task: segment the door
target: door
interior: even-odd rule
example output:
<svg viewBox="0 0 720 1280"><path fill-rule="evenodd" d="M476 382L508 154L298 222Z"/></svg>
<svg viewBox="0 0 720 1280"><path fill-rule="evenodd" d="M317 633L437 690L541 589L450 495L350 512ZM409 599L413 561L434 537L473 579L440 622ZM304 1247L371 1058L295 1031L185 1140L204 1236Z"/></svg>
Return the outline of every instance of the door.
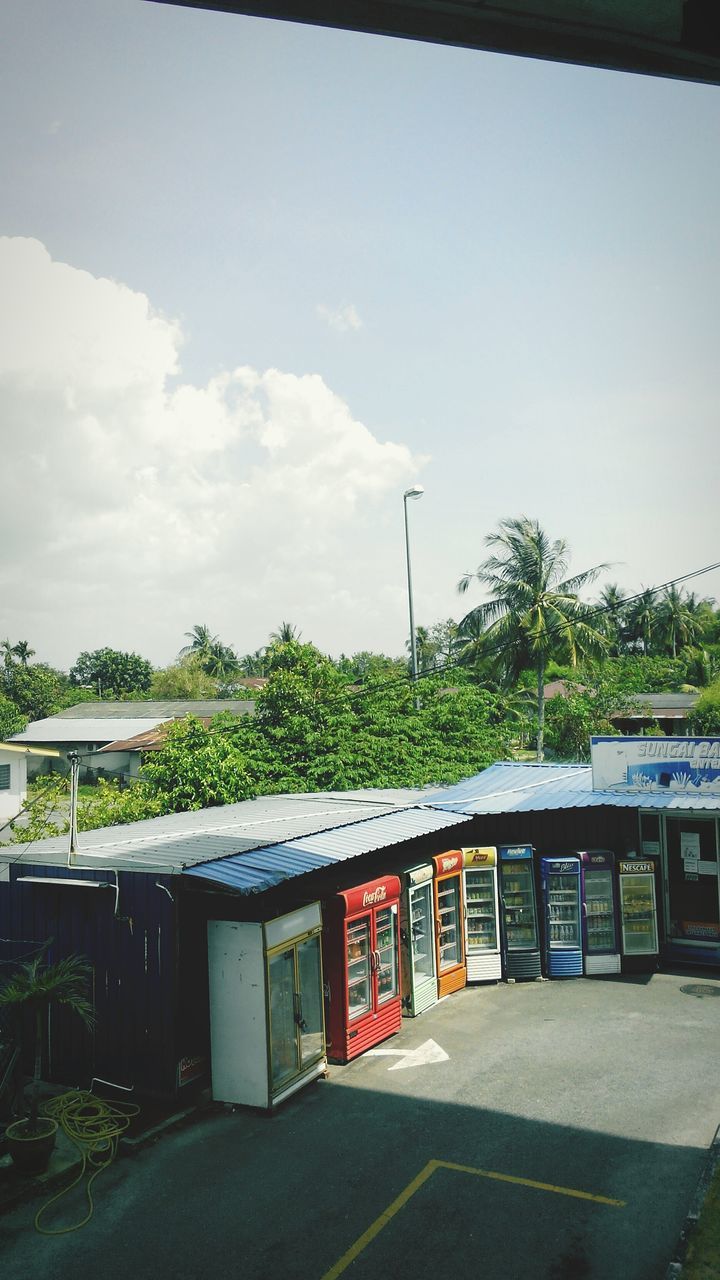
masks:
<svg viewBox="0 0 720 1280"><path fill-rule="evenodd" d="M655 954L658 949L654 883L654 875L646 873L623 874L619 877L623 948L624 955Z"/></svg>
<svg viewBox="0 0 720 1280"><path fill-rule="evenodd" d="M495 902L494 871L490 869L469 869L465 871L466 885L467 943L468 953L474 952L497 951L497 924Z"/></svg>
<svg viewBox="0 0 720 1280"><path fill-rule="evenodd" d="M381 1005L396 997L398 992L397 906L394 904L388 907L376 910L375 919L375 966L377 989L377 1004Z"/></svg>
<svg viewBox="0 0 720 1280"><path fill-rule="evenodd" d="M432 914L431 881L422 884L409 890L411 952L414 980L434 977L435 972L434 951L434 941L432 931Z"/></svg>
<svg viewBox="0 0 720 1280"><path fill-rule="evenodd" d="M452 875L437 881L438 918L436 927L438 939L438 970L441 974L463 962L463 950L460 887L460 875Z"/></svg>
<svg viewBox="0 0 720 1280"><path fill-rule="evenodd" d="M295 946L268 956L268 969L271 1071L273 1093L297 1074L299 1061L297 1038L295 962Z"/></svg>
<svg viewBox="0 0 720 1280"><path fill-rule="evenodd" d="M667 853L670 936L699 942L720 940L720 916L718 892L718 864L715 821L668 817L666 821L666 841Z"/></svg>
<svg viewBox="0 0 720 1280"><path fill-rule="evenodd" d="M529 859L525 862L516 862L504 864L502 868L503 902L504 922L508 951L531 949L537 949L538 945L534 889L531 864Z"/></svg>
<svg viewBox="0 0 720 1280"><path fill-rule="evenodd" d="M550 948L555 949L566 947L580 948L579 927L578 892L579 876L549 872L547 878L547 886L548 933Z"/></svg>
<svg viewBox="0 0 720 1280"><path fill-rule="evenodd" d="M324 1034L322 992L321 951L320 935L316 934L297 944L296 951L297 979L296 1019L299 1030L300 1062L302 1069L320 1059L324 1052Z"/></svg>
<svg viewBox="0 0 720 1280"><path fill-rule="evenodd" d="M616 933L613 907L612 870L603 870L585 871L585 904L588 954L600 952L611 952L616 950Z"/></svg>
<svg viewBox="0 0 720 1280"><path fill-rule="evenodd" d="M372 1007L371 958L371 918L369 914L347 924L346 934L348 988L348 1019L351 1023L370 1011Z"/></svg>

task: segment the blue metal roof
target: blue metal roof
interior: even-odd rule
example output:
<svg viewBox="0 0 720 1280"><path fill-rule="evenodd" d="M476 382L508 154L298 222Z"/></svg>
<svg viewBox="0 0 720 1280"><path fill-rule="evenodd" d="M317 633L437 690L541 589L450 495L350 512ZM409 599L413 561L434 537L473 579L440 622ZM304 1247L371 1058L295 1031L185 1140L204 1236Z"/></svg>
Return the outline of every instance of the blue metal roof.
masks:
<svg viewBox="0 0 720 1280"><path fill-rule="evenodd" d="M261 892L295 876L420 836L447 829L465 821L465 815L426 807L414 807L375 817L283 843L193 866L186 871L186 875L209 880L241 892Z"/></svg>
<svg viewBox="0 0 720 1280"><path fill-rule="evenodd" d="M494 764L481 773L433 796L431 804L470 816L474 814L495 814L607 806L614 807L667 810L720 812L720 797L675 791L664 794L643 792L627 793L593 790L591 765L585 764L524 763L506 763Z"/></svg>

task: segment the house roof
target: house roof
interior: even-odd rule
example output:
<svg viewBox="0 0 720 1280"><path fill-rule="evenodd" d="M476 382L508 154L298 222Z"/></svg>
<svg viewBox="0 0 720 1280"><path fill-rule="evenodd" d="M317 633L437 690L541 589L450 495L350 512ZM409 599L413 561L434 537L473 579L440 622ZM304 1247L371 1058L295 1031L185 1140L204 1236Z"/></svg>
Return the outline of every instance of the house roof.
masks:
<svg viewBox="0 0 720 1280"><path fill-rule="evenodd" d="M255 702L251 700L216 699L210 700L183 701L179 700L82 703L47 718L32 722L20 733L11 736L11 741L18 742L100 742L106 743L125 741L167 722L192 714L205 721L222 712L228 712L234 715L254 714Z"/></svg>
<svg viewBox="0 0 720 1280"><path fill-rule="evenodd" d="M83 832L79 836L76 866L176 875L198 864L236 856L370 819L396 813L409 807L407 791L397 793L399 799L382 798L382 793L341 793L270 796L219 807L164 816L135 823ZM67 866L68 836L33 842L27 849L8 847L8 861L22 865ZM421 803L426 793L419 791L410 793L410 803ZM416 835L415 818L409 819L408 831ZM427 821L427 830L433 830L433 815ZM0 849L0 862L5 856Z"/></svg>
<svg viewBox="0 0 720 1280"><path fill-rule="evenodd" d="M675 719L684 720L695 707L699 697L699 693L658 693L646 694L642 693L633 695L633 699L643 705L640 710L631 712L617 712L611 714L610 719L615 720Z"/></svg>
<svg viewBox="0 0 720 1280"><path fill-rule="evenodd" d="M11 741L21 743L91 743L104 742L123 737L132 737L150 727L154 727L163 722L159 719L120 718L116 719L87 717L83 719L75 718L71 720L58 717L50 717L29 724L21 733L13 735Z"/></svg>
<svg viewBox="0 0 720 1280"><path fill-rule="evenodd" d="M432 805L467 814L495 814L594 807L615 807L672 810L699 810L720 812L720 796L704 795L690 795L681 792L655 793L619 793L592 789L592 767L587 764L521 763L502 762L491 766L482 773L432 796Z"/></svg>
<svg viewBox="0 0 720 1280"><path fill-rule="evenodd" d="M421 836L441 831L467 821L464 815L436 810L423 806L392 811L292 841L283 842L248 853L239 854L189 868L187 875L200 879L209 880L244 893L261 892L293 877Z"/></svg>

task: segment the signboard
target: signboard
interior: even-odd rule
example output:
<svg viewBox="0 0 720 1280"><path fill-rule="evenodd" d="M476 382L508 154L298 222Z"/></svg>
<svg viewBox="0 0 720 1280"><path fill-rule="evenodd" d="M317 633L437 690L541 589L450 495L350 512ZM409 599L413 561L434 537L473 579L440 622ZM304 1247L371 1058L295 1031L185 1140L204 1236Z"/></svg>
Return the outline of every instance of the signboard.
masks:
<svg viewBox="0 0 720 1280"><path fill-rule="evenodd" d="M692 797L720 794L720 737L693 738L689 737L593 737L591 743L593 790L639 795L670 794Z"/></svg>

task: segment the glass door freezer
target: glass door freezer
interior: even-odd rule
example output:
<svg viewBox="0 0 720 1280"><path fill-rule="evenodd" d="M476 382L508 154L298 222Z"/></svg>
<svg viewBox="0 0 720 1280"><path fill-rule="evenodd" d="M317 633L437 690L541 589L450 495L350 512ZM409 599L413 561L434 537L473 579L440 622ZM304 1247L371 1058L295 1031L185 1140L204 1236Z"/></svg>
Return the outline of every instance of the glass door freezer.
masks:
<svg viewBox="0 0 720 1280"><path fill-rule="evenodd" d="M208 921L208 943L212 1097L219 1101L270 1109L326 1071L323 989L320 940L322 924L320 903L311 903L290 914L265 922Z"/></svg>
<svg viewBox="0 0 720 1280"><path fill-rule="evenodd" d="M495 847L463 848L465 901L465 935L468 982L497 981L502 977L498 911L497 866L497 851Z"/></svg>
<svg viewBox="0 0 720 1280"><path fill-rule="evenodd" d="M500 890L503 960L505 976L509 979L518 980L539 978L542 972L537 906L533 865L533 846L499 846Z"/></svg>
<svg viewBox="0 0 720 1280"><path fill-rule="evenodd" d="M580 860L576 857L561 858L545 857L540 862L545 924L545 945L546 975L551 978L582 976L583 962L580 906Z"/></svg>
<svg viewBox="0 0 720 1280"><path fill-rule="evenodd" d="M443 997L465 986L467 977L464 940L463 868L464 862L461 850L452 850L433 858L434 878L434 901L436 921L435 930L438 996Z"/></svg>
<svg viewBox="0 0 720 1280"><path fill-rule="evenodd" d="M324 906L323 959L326 978L325 993L329 1059L339 1062L347 1062L399 1030L401 1025L400 959L399 950L399 911L400 881L397 876L388 876L338 893Z"/></svg>
<svg viewBox="0 0 720 1280"><path fill-rule="evenodd" d="M402 1011L405 1016L417 1016L438 1001L435 950L435 920L432 884L434 869L431 863L410 868L401 876L400 919L402 993Z"/></svg>
<svg viewBox="0 0 720 1280"><path fill-rule="evenodd" d="M617 868L618 878L622 952L622 972L650 971L658 967L659 959L656 883L656 862L650 858L618 860Z"/></svg>
<svg viewBox="0 0 720 1280"><path fill-rule="evenodd" d="M583 932L584 970L586 975L620 973L621 963L617 922L617 896L615 890L615 854L606 850L591 850L577 853L581 864L581 893L583 908Z"/></svg>

